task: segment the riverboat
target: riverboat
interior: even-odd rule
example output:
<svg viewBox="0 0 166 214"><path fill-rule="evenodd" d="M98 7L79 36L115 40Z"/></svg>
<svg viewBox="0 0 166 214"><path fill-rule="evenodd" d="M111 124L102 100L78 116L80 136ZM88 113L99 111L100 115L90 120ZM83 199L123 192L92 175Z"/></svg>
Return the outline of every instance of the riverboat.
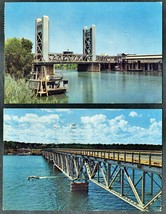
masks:
<svg viewBox="0 0 166 214"><path fill-rule="evenodd" d="M54 94L61 94L66 92L68 87L68 80L64 80L64 78L62 74L61 73L49 74L45 66L41 66L41 70L37 70L31 73L32 76L29 81L29 88L33 91L34 91L37 96L40 95L38 96L46 95L46 96Z"/></svg>

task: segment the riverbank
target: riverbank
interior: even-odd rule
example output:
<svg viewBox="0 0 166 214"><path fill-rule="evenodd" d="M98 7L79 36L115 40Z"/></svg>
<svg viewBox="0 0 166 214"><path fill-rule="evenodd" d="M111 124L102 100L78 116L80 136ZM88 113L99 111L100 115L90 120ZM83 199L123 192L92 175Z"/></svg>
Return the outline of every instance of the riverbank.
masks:
<svg viewBox="0 0 166 214"><path fill-rule="evenodd" d="M162 150L162 145L158 145L138 144L95 144L80 144L76 143L72 144L49 144L29 143L19 142L9 141L4 141L4 154L7 155L40 155L42 154L42 150L49 149L57 149L61 148L74 149L90 149L109 150L122 150L120 151L127 150L135 150L135 151L139 150L144 150L149 151L147 150L154 151L158 151Z"/></svg>

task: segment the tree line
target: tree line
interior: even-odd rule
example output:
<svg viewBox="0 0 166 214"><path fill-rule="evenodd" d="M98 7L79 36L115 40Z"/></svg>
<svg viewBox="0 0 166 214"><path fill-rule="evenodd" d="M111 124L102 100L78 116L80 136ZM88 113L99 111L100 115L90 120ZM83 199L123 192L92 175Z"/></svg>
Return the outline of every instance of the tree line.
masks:
<svg viewBox="0 0 166 214"><path fill-rule="evenodd" d="M54 148L54 149L59 148L63 148L86 149L103 149L122 150L162 150L162 145L158 145L142 144L103 144L81 144L77 143L65 144L51 144L33 143L17 142L11 141L4 141L4 149L7 150L11 149L15 150L21 148L40 149L45 149Z"/></svg>

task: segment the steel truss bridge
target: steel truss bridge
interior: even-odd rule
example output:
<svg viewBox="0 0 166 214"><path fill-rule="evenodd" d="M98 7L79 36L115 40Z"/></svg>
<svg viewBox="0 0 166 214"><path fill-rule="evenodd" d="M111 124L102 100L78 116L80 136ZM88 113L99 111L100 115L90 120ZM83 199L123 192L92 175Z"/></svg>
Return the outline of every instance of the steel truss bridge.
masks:
<svg viewBox="0 0 166 214"><path fill-rule="evenodd" d="M77 71L97 71L108 70L137 71L157 71L162 72L162 55L160 54L143 55L129 54L121 53L116 56L100 55L96 55L96 38L95 27L93 24L91 28L83 28L83 54L76 54L71 51L67 50L62 53L49 53L49 16L44 16L36 19L35 34L35 58L33 63L34 67L47 66L49 71L51 66L55 64L77 64Z"/></svg>
<svg viewBox="0 0 166 214"><path fill-rule="evenodd" d="M37 66L41 66L43 65L48 66L52 66L55 64L77 64L77 70L80 71L91 71L112 70L133 71L157 71L161 72L162 70L162 56L160 55L127 55L123 54L119 56L97 55L95 61L93 61L93 55L80 54L68 53L49 53L48 55L48 59L44 61L44 58L42 54L35 55L34 63L33 64Z"/></svg>
<svg viewBox="0 0 166 214"><path fill-rule="evenodd" d="M48 61L45 61L42 55L43 54L39 54L35 56L35 58L34 62L43 62L51 63L51 62L55 64L56 63L81 63L92 62L93 55L79 54L72 54L54 53L49 53L48 56ZM97 55L96 58L95 62L100 63L115 63L118 59L116 57L112 56L103 56Z"/></svg>
<svg viewBox="0 0 166 214"><path fill-rule="evenodd" d="M162 152L160 151L153 152L137 151L123 151L101 150L56 149L56 150L50 149L52 150L43 151L43 155L48 161L53 163L53 166L61 171L73 182L82 182L86 183L88 180L92 182L106 190L129 204L142 211L148 211L156 207L161 210L162 182Z"/></svg>

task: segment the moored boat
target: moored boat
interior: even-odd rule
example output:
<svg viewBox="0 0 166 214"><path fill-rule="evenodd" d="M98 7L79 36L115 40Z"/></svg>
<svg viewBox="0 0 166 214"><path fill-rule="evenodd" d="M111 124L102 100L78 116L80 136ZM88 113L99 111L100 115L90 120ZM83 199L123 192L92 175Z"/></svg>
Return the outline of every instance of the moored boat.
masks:
<svg viewBox="0 0 166 214"><path fill-rule="evenodd" d="M48 73L46 68L45 66L41 66L41 70L36 71L31 73L32 74L32 78L30 78L29 83L29 85L30 89L36 93L36 95L42 96L43 95L48 95L46 96L53 94L58 94L65 93L67 90L68 84L68 80L65 80L62 74L61 73L51 74Z"/></svg>

